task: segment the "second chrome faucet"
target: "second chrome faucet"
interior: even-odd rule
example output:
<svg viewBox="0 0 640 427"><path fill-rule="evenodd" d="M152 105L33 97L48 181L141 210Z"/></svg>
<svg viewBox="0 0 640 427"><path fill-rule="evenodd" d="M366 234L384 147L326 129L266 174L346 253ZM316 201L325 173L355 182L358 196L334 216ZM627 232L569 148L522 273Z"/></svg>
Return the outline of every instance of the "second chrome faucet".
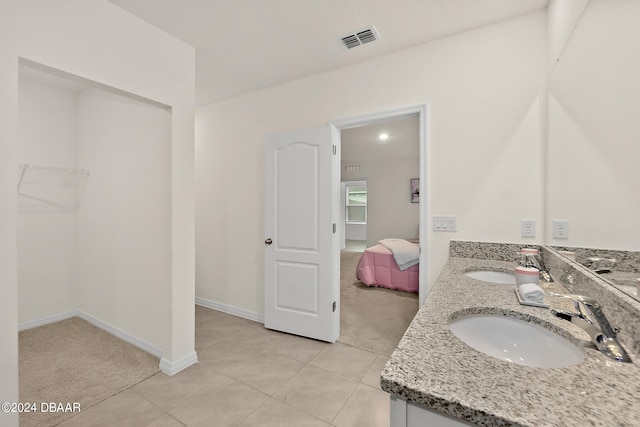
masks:
<svg viewBox="0 0 640 427"><path fill-rule="evenodd" d="M542 281L549 283L554 281L550 273L546 267L540 255L536 253L537 254L524 254L520 264L525 267L533 267L539 270L539 276Z"/></svg>

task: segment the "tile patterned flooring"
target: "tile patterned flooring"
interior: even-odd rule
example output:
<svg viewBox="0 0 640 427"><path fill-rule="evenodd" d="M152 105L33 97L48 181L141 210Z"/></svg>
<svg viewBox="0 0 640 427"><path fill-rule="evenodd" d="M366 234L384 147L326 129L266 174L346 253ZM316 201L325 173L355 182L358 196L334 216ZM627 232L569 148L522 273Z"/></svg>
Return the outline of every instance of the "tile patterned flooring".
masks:
<svg viewBox="0 0 640 427"><path fill-rule="evenodd" d="M389 395L379 387L379 375L388 357L339 343L330 344L268 330L258 323L196 305L196 348L200 362L171 377L160 373L126 390L62 423L60 427L116 426L148 427L211 426L240 426L351 427L359 426L368 427L389 427Z"/></svg>

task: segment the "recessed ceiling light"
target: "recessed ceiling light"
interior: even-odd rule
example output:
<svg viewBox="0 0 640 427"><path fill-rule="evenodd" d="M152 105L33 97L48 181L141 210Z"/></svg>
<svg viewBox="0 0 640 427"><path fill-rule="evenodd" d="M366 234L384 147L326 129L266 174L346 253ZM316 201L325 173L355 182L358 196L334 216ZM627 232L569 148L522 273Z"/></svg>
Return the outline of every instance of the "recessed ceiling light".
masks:
<svg viewBox="0 0 640 427"><path fill-rule="evenodd" d="M382 141L386 141L389 137L389 135L388 134L383 132L379 134L379 139Z"/></svg>

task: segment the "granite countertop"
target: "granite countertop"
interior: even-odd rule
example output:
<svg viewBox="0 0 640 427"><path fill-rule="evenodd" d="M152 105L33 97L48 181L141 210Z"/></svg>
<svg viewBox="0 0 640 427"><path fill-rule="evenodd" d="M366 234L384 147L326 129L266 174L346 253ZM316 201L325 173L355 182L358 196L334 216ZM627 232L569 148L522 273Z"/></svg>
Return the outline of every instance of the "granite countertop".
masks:
<svg viewBox="0 0 640 427"><path fill-rule="evenodd" d="M425 302L416 315L381 374L382 390L435 411L483 426L637 426L640 419L640 358L626 347L635 363L629 364L614 362L604 357L591 343L588 335L580 328L551 314L548 309L519 305L512 285L494 284L473 279L464 275L466 271L485 270L512 272L515 266L513 262L451 257ZM570 367L547 369L523 366L499 360L471 348L450 332L447 324L451 320L469 315L482 313L512 316L537 323L565 337L585 350L585 359L580 364ZM549 291L567 293L560 283L543 284ZM546 296L551 305L559 304L567 299Z"/></svg>

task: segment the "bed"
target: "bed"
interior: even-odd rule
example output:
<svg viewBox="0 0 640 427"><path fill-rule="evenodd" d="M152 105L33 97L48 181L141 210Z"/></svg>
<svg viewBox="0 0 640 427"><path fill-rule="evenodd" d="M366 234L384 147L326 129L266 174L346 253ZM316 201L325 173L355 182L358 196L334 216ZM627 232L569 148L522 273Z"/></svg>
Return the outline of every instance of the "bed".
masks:
<svg viewBox="0 0 640 427"><path fill-rule="evenodd" d="M419 264L412 265L403 269L399 267L392 251L384 243L389 240L402 240L400 239L384 239L377 244L366 249L362 255L356 267L356 278L368 286L374 286L403 291L408 292L418 292ZM418 244L404 240L402 244L406 247L408 244L415 245L414 250L418 253Z"/></svg>

